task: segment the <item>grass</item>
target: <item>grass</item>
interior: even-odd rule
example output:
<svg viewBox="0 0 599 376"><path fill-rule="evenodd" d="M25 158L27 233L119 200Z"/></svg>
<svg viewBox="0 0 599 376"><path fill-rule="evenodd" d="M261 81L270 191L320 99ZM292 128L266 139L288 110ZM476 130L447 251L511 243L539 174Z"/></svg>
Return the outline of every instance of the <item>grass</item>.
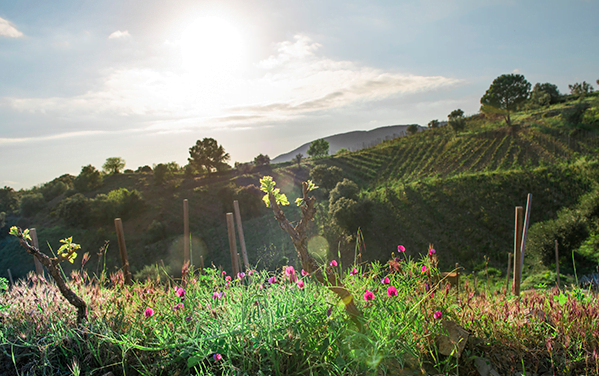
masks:
<svg viewBox="0 0 599 376"><path fill-rule="evenodd" d="M88 322L80 326L75 325L75 314L53 284L31 274L0 296L1 317L0 326L0 373L7 375L102 375L109 372L119 375L254 375L436 374L453 375L475 372L476 358L489 360L500 374L552 372L557 375L568 374L590 375L599 373L599 311L596 293L577 289L559 290L555 289L527 290L519 297L503 294L501 279L478 278L477 289L470 278L465 278L459 290L437 283L436 255L416 260L391 255L389 262L352 265L345 272L339 267L328 267L340 274L363 314L364 329L360 331L348 318L341 303L326 287L286 267L276 273L263 271L230 280L219 270L212 268L189 274L182 280L151 278L126 286L120 273L90 277L85 270L72 273L68 284L88 303ZM448 322L457 323L470 333L460 357L442 355L438 344ZM398 294L388 293L391 285ZM374 299L366 300L370 291Z"/></svg>

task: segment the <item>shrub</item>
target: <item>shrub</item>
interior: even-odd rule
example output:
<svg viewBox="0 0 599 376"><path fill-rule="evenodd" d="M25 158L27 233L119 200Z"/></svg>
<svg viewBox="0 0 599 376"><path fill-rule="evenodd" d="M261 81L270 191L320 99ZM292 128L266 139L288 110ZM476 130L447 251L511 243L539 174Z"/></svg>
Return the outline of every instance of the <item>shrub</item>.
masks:
<svg viewBox="0 0 599 376"><path fill-rule="evenodd" d="M45 201L43 195L40 193L32 193L34 194L29 194L21 198L20 207L20 212L22 216L26 217L30 217L36 214L40 211L45 207Z"/></svg>
<svg viewBox="0 0 599 376"><path fill-rule="evenodd" d="M121 188L109 192L108 195L100 194L95 197L91 203L91 210L93 214L93 219L101 223L109 223L115 218L129 219L140 212L144 207L144 203L140 193L136 190L129 191L125 188Z"/></svg>
<svg viewBox="0 0 599 376"><path fill-rule="evenodd" d="M99 171L95 167L91 165L83 166L79 175L75 178L74 182L74 186L77 191L82 192L87 192L93 190L97 188L101 185L102 181L102 177Z"/></svg>
<svg viewBox="0 0 599 376"><path fill-rule="evenodd" d="M339 198L344 197L352 199L357 201L359 193L359 188L356 183L349 179L345 178L341 182L337 183L334 189L331 190L329 198L329 203L331 204L337 201Z"/></svg>
<svg viewBox="0 0 599 376"><path fill-rule="evenodd" d="M156 220L153 220L147 228L144 234L145 239L147 243L153 243L164 239L167 235L166 226L164 223Z"/></svg>
<svg viewBox="0 0 599 376"><path fill-rule="evenodd" d="M18 211L19 204L16 193L15 193L13 188L6 186L0 189L0 212L4 212L8 214L14 212Z"/></svg>
<svg viewBox="0 0 599 376"><path fill-rule="evenodd" d="M586 102L579 102L574 105L567 108L562 112L562 117L567 123L574 124L581 124L585 112L590 105Z"/></svg>
<svg viewBox="0 0 599 376"><path fill-rule="evenodd" d="M334 202L329 204L329 214L338 226L350 233L356 232L358 226L356 220L356 214L358 203L356 200L346 197L342 197Z"/></svg>
<svg viewBox="0 0 599 376"><path fill-rule="evenodd" d="M152 281L164 282L168 282L170 278L169 276L171 272L171 268L169 266L161 267L155 264L153 265L146 265L139 271L134 274L134 279L138 281L143 282L148 279Z"/></svg>
<svg viewBox="0 0 599 376"><path fill-rule="evenodd" d="M68 186L62 181L58 180L54 181L44 184L40 189L40 193L41 192L46 202L48 202L62 194L68 190Z"/></svg>
<svg viewBox="0 0 599 376"><path fill-rule="evenodd" d="M328 167L324 165L315 165L310 172L310 175L315 182L323 188L329 190L333 189L336 185L343 177L343 171L341 168L334 166Z"/></svg>
<svg viewBox="0 0 599 376"><path fill-rule="evenodd" d="M90 206L89 199L80 193L78 193L64 200L62 200L57 209L57 215L68 225L74 227L82 227L88 225Z"/></svg>

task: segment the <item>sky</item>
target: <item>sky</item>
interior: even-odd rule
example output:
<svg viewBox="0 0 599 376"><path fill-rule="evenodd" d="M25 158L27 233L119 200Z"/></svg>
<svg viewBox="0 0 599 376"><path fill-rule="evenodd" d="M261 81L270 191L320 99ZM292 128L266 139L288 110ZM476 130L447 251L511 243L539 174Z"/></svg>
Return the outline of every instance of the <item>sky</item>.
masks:
<svg viewBox="0 0 599 376"><path fill-rule="evenodd" d="M26 190L67 173L77 176L83 166L91 164L99 169L108 157L123 157L128 168L174 161L184 166L195 141L208 137L216 139L232 157L230 163L250 161L260 153L274 158L310 141L335 134L399 124L426 124L432 119L446 120L449 112L460 107L467 115L479 112L481 97L498 75L513 73L523 74L530 83L554 83L562 93L569 93L568 84L585 81L597 88L599 52L599 0L522 1L512 0L397 0L391 1L307 0L129 1L1 0L0 11L0 185Z"/></svg>

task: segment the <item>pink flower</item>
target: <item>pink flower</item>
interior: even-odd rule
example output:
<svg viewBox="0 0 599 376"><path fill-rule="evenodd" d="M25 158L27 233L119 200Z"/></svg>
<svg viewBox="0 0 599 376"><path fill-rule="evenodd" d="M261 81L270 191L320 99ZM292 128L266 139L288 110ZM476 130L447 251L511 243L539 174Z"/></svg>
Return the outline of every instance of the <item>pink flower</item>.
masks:
<svg viewBox="0 0 599 376"><path fill-rule="evenodd" d="M174 306L173 305L173 310L176 311L183 308L184 306L185 305L181 302L182 303L179 303Z"/></svg>
<svg viewBox="0 0 599 376"><path fill-rule="evenodd" d="M154 315L154 310L151 308L147 308L144 312L145 317L150 317Z"/></svg>
<svg viewBox="0 0 599 376"><path fill-rule="evenodd" d="M277 283L277 281L276 277L273 276L273 277L268 278L268 282L271 284L273 284Z"/></svg>
<svg viewBox="0 0 599 376"><path fill-rule="evenodd" d="M176 291L176 295L181 298L185 296L185 290L183 288L179 287L178 287Z"/></svg>
<svg viewBox="0 0 599 376"><path fill-rule="evenodd" d="M191 282L194 283L198 282L197 281L194 277Z"/></svg>
<svg viewBox="0 0 599 376"><path fill-rule="evenodd" d="M425 273L427 268L426 267L424 264L421 268L421 273Z"/></svg>
<svg viewBox="0 0 599 376"><path fill-rule="evenodd" d="M366 292L364 294L364 299L365 301L369 301L374 299L374 293L368 290L366 290Z"/></svg>
<svg viewBox="0 0 599 376"><path fill-rule="evenodd" d="M429 249L429 255L432 255L436 253L436 250L434 248L430 248L432 249Z"/></svg>
<svg viewBox="0 0 599 376"><path fill-rule="evenodd" d="M285 275L288 276L293 275L295 274L295 270L293 266L289 266L285 268Z"/></svg>
<svg viewBox="0 0 599 376"><path fill-rule="evenodd" d="M223 293L221 292L214 292L212 296L214 300L215 299L220 299L223 295Z"/></svg>
<svg viewBox="0 0 599 376"><path fill-rule="evenodd" d="M356 275L358 272L356 268L354 267L350 273L350 275Z"/></svg>
<svg viewBox="0 0 599 376"><path fill-rule="evenodd" d="M332 313L333 308L332 306L328 308L326 313L328 318L329 317L330 317Z"/></svg>
<svg viewBox="0 0 599 376"><path fill-rule="evenodd" d="M226 282L230 282L231 281L231 277L230 276L226 276L225 279Z"/></svg>
<svg viewBox="0 0 599 376"><path fill-rule="evenodd" d="M398 251L398 252L402 253L405 252L405 247L403 245L399 245L397 249Z"/></svg>
<svg viewBox="0 0 599 376"><path fill-rule="evenodd" d="M227 274L226 271L222 271L222 275L226 275Z"/></svg>
<svg viewBox="0 0 599 376"><path fill-rule="evenodd" d="M332 260L330 263L330 267L331 266L335 267L338 266L338 264L336 260Z"/></svg>
<svg viewBox="0 0 599 376"><path fill-rule="evenodd" d="M245 273L243 272L239 272L241 273L237 273L237 278L239 279L243 279L245 277Z"/></svg>
<svg viewBox="0 0 599 376"><path fill-rule="evenodd" d="M397 296L398 293L396 288L393 286L389 286L387 290L387 295L390 297Z"/></svg>
<svg viewBox="0 0 599 376"><path fill-rule="evenodd" d="M258 271L254 270L250 270L248 273L249 277L250 276Z"/></svg>
<svg viewBox="0 0 599 376"><path fill-rule="evenodd" d="M305 276L309 275L308 271L307 273L303 268L301 271L301 275L305 277Z"/></svg>
<svg viewBox="0 0 599 376"><path fill-rule="evenodd" d="M390 282L389 278L387 276L385 277L381 280L382 285L383 284L389 284Z"/></svg>
<svg viewBox="0 0 599 376"><path fill-rule="evenodd" d="M438 311L435 311L433 315L434 319L438 319L442 318L442 314L441 311L437 310Z"/></svg>
<svg viewBox="0 0 599 376"><path fill-rule="evenodd" d="M303 289L305 285L303 281L304 280L301 280L297 281L297 286L301 289Z"/></svg>
<svg viewBox="0 0 599 376"><path fill-rule="evenodd" d="M213 359L216 361L220 361L222 359L222 355L218 353L214 353L216 354L213 354Z"/></svg>

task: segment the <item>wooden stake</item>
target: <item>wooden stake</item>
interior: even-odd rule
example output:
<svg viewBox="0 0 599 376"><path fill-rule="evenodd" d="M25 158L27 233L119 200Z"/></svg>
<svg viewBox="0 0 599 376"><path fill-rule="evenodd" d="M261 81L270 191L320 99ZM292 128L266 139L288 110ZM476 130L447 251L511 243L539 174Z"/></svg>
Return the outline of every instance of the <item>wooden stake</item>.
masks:
<svg viewBox="0 0 599 376"><path fill-rule="evenodd" d="M190 262L190 240L189 227L188 204L188 200L184 198L183 203L184 228L184 264Z"/></svg>
<svg viewBox="0 0 599 376"><path fill-rule="evenodd" d="M532 194L529 193L527 199L527 204L526 211L524 219L524 223L521 248L520 249L521 253L519 261L520 265L520 282L522 278L523 263L525 251L525 247L527 238L527 234L530 220L530 216L532 200Z"/></svg>
<svg viewBox="0 0 599 376"><path fill-rule="evenodd" d="M13 278L11 272L11 270L9 269L7 269L8 274L9 278L9 279L11 286L14 286L14 283Z"/></svg>
<svg viewBox="0 0 599 376"><path fill-rule="evenodd" d="M512 253L508 253L508 263L507 267L506 286L506 296L509 289L509 284L511 269L511 265Z"/></svg>
<svg viewBox="0 0 599 376"><path fill-rule="evenodd" d="M120 254L123 266L123 271L125 284L132 285L131 274L129 269L129 265L127 255L125 240L123 227L122 223L121 218L115 218L114 220L117 236Z"/></svg>
<svg viewBox="0 0 599 376"><path fill-rule="evenodd" d="M243 230L238 201L234 199L234 210L236 221L237 227L237 231L239 238L243 259L246 271L250 271L250 267L247 254L246 247Z"/></svg>
<svg viewBox="0 0 599 376"><path fill-rule="evenodd" d="M557 282L557 286L559 290L560 288L560 281L559 262L558 245L558 241L556 238L555 243L555 247L556 265Z"/></svg>
<svg viewBox="0 0 599 376"><path fill-rule="evenodd" d="M460 286L460 276L459 267L459 263L457 263L455 264L456 274L456 282L457 292L459 296Z"/></svg>
<svg viewBox="0 0 599 376"><path fill-rule="evenodd" d="M523 207L516 207L515 216L515 229L514 252L514 272L512 290L513 290L513 294L518 296L520 292L521 266L521 264L519 261L521 258L521 250L523 215Z"/></svg>
<svg viewBox="0 0 599 376"><path fill-rule="evenodd" d="M30 235L32 239L33 246L39 250L39 245L36 230L35 228L31 228L30 231ZM34 258L33 256L37 276L38 275L42 275L43 277L44 272L43 267L39 260L34 256Z"/></svg>
<svg viewBox="0 0 599 376"><path fill-rule="evenodd" d="M237 260L237 256L235 231L234 224L233 213L226 213L226 218L227 222L228 232L230 248L230 253L233 272L233 276L236 276L239 272L239 268Z"/></svg>
<svg viewBox="0 0 599 376"><path fill-rule="evenodd" d="M204 269L204 260L202 255L200 255L200 266L201 270L200 272L202 273Z"/></svg>

